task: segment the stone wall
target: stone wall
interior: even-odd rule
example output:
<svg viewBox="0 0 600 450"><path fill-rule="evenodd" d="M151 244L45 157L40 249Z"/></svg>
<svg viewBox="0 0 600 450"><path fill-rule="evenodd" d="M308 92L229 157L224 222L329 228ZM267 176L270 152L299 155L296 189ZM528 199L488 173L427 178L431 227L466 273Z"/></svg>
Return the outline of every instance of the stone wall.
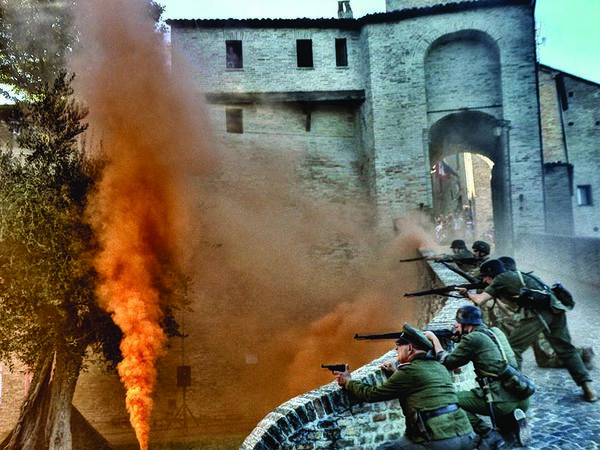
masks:
<svg viewBox="0 0 600 450"><path fill-rule="evenodd" d="M600 239L595 238L548 234L522 233L517 240L515 259L529 261L536 269L554 275L558 281L562 277L572 280L576 280L593 285L600 285L598 277L598 268L600 264ZM529 267L522 270L530 270L534 267ZM547 278L548 283L555 281Z"/></svg>
<svg viewBox="0 0 600 450"><path fill-rule="evenodd" d="M331 448L371 450L376 448L384 442L398 438L404 434L405 423L398 400L370 404L359 403L348 395L333 382L287 401L266 416L245 440L239 449L244 450L295 449L327 449ZM452 324L457 308L470 302L457 298L449 298L441 302L437 312L431 319L427 328L437 329L447 327ZM354 378L373 384L385 381L385 375L378 367L383 361L396 358L396 351L391 351L351 373ZM434 278L430 279L432 285L465 283L464 279L447 269L435 264ZM458 390L473 388L475 376L471 364L452 376ZM441 301L430 298L430 302Z"/></svg>

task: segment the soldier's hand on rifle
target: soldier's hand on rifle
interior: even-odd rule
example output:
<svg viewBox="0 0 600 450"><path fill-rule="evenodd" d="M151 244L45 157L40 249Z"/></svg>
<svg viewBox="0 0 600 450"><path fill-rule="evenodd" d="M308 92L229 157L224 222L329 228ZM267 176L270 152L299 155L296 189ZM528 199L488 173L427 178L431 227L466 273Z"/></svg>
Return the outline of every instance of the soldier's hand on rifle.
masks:
<svg viewBox="0 0 600 450"><path fill-rule="evenodd" d="M454 291L458 292L459 295L463 297L468 297L468 289L460 287L454 289L456 290Z"/></svg>
<svg viewBox="0 0 600 450"><path fill-rule="evenodd" d="M336 379L338 385L343 387L346 383L347 381L351 379L351 375L349 371L349 365L347 364L345 365L346 371L342 372L337 371L333 372Z"/></svg>

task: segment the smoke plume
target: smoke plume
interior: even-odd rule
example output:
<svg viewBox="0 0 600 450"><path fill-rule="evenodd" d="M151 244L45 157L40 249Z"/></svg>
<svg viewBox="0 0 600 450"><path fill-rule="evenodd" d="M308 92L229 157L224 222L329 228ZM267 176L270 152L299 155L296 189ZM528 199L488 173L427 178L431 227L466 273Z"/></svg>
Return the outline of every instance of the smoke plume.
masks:
<svg viewBox="0 0 600 450"><path fill-rule="evenodd" d="M186 194L189 190L189 174L202 174L212 163L209 152L199 148L205 140L201 129L190 122L189 116L202 117L202 112L191 105L184 86L173 81L165 63L164 45L145 10L146 0L82 2L78 22L81 33L81 49L74 64L80 85L77 91L91 108L90 127L102 143L102 150L109 161L88 212L102 249L96 263L101 285L99 295L103 307L110 312L124 336L121 346L123 360L117 368L127 392L126 406L141 449L148 447L149 424L156 373L155 365L164 348L166 338L161 327L162 312L168 299L163 295L170 287L169 275L185 271L187 215L192 206Z"/></svg>

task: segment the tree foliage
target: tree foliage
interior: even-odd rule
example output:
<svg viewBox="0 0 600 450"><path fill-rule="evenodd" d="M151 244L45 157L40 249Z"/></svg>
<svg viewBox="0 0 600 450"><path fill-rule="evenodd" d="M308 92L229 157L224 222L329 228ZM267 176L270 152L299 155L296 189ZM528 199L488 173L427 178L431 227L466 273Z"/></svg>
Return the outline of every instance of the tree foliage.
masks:
<svg viewBox="0 0 600 450"><path fill-rule="evenodd" d="M13 95L1 84L10 86L18 92L29 94L36 91L42 83L51 83L60 71L66 67L66 62L77 42L77 31L73 25L73 12L77 5L77 0L0 0L0 94L8 98ZM148 0L147 13L155 23L159 24L166 7L152 0Z"/></svg>
<svg viewBox="0 0 600 450"><path fill-rule="evenodd" d="M76 38L72 24L72 10L76 0L0 0L0 82L27 93L35 92L42 83L50 83L64 66L66 58L71 51Z"/></svg>
<svg viewBox="0 0 600 450"><path fill-rule="evenodd" d="M70 86L73 77L61 72L52 86L46 83L36 94L37 100L32 104L20 103L18 111L11 119L10 125L17 138L18 149L5 150L0 157L0 268L2 296L0 302L0 359L7 360L14 355L34 368L40 355L60 346L78 353L94 342L103 349L110 360L118 360L119 331L108 315L97 306L94 294L96 275L90 260L96 246L93 234L83 218L87 195L100 175L102 166L101 159L92 159L80 150L77 138L88 126L82 122L88 112L71 98L73 92Z"/></svg>

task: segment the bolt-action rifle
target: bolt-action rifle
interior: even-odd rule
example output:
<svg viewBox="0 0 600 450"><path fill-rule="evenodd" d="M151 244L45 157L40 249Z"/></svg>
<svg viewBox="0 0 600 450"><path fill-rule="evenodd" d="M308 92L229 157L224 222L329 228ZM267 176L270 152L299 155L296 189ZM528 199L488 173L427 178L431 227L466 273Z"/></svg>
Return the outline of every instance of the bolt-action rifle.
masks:
<svg viewBox="0 0 600 450"><path fill-rule="evenodd" d="M324 368L329 370L333 373L336 371L341 372L345 372L346 370L346 364L333 364L331 365L321 365L321 368Z"/></svg>
<svg viewBox="0 0 600 450"><path fill-rule="evenodd" d="M388 333L364 335L355 334L354 339L359 340L372 340L393 339L397 339L403 336L403 332L392 332ZM440 339L453 337L456 333L452 330L448 329L435 329L426 331L430 331Z"/></svg>
<svg viewBox="0 0 600 450"><path fill-rule="evenodd" d="M452 297L459 297L450 293L460 288L463 288L468 290L475 289L484 289L488 285L480 280L479 282L470 283L449 285L441 288L437 288L428 290L417 291L410 293L405 293L403 297L411 297L431 295L440 295Z"/></svg>

